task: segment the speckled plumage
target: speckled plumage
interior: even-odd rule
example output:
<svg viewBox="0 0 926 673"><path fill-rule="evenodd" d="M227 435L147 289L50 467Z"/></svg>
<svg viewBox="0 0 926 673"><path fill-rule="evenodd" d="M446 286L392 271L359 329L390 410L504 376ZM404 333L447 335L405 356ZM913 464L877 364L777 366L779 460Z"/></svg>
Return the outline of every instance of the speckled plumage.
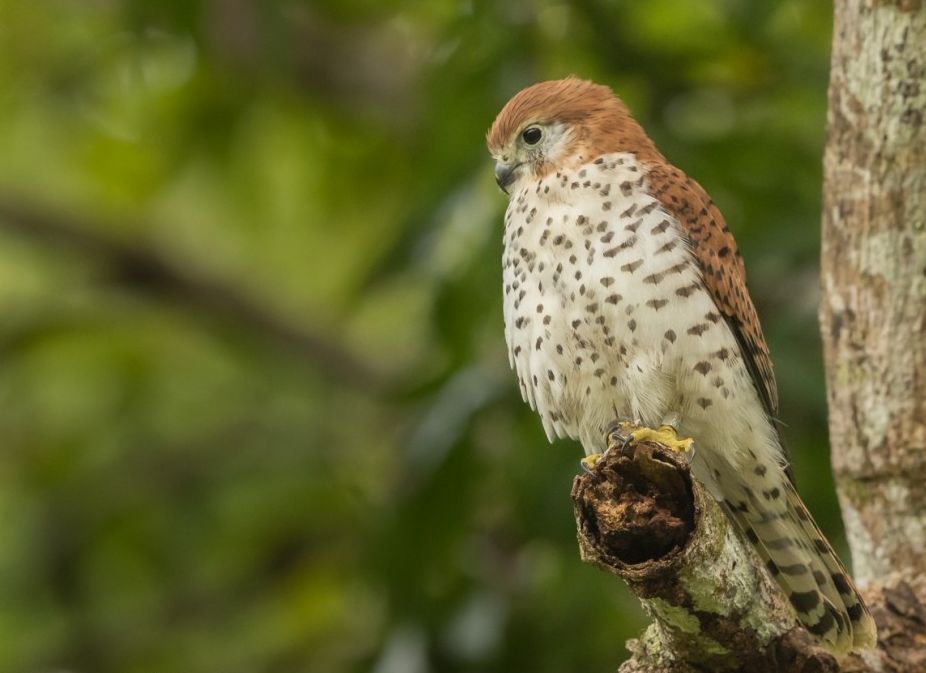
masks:
<svg viewBox="0 0 926 673"><path fill-rule="evenodd" d="M624 106L607 88L574 79L538 84L517 94L500 113L487 137L501 183L511 189L505 221L503 269L505 334L523 398L539 413L548 436L579 439L588 454L605 450L605 428L616 419L630 419L652 427L668 422L699 446L691 469L721 503L787 593L801 622L834 652L873 644L874 627L850 580L794 490L774 420L778 398L770 358L745 282L745 268L723 219L703 189L664 159Z"/></svg>

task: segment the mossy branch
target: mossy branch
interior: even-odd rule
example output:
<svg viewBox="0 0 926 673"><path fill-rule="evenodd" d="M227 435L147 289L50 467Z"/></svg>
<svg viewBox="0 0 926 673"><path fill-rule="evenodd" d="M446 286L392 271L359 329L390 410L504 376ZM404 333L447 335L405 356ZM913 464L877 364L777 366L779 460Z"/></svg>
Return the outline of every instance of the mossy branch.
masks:
<svg viewBox="0 0 926 673"><path fill-rule="evenodd" d="M742 540L717 503L691 475L687 458L661 445L647 442L623 448L612 434L609 451L591 472L576 477L572 492L581 558L623 579L654 621L639 638L626 643L633 656L621 666L620 673L689 673L695 671L749 671L753 673L816 673L844 671L909 670L904 668L875 668L894 658L886 649L862 657L852 654L841 662L817 645L798 623L782 592L762 567L761 560ZM915 642L926 624L916 622L923 606L909 587L904 594L914 607L901 610L884 607L883 596L869 598L880 628L889 627Z"/></svg>

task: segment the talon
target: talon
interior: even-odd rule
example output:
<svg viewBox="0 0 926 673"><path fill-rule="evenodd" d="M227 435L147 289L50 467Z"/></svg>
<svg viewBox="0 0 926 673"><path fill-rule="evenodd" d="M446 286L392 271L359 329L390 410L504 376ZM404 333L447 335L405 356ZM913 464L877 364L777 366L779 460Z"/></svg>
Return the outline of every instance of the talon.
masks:
<svg viewBox="0 0 926 673"><path fill-rule="evenodd" d="M580 464L585 471L590 473L601 460L604 456L604 453L593 453L595 454L590 454L584 457L580 460Z"/></svg>
<svg viewBox="0 0 926 673"><path fill-rule="evenodd" d="M689 460L693 460L695 453L695 444L693 438L679 438L676 429L670 425L662 425L657 429L640 426L630 422L620 422L613 427L609 435L609 442L613 440L621 449L642 441L652 441L663 445L674 451L686 454Z"/></svg>
<svg viewBox="0 0 926 673"><path fill-rule="evenodd" d="M636 441L635 432L641 429L640 426L630 421L621 421L612 425L608 434L608 438L609 448L615 445L620 449L626 448Z"/></svg>

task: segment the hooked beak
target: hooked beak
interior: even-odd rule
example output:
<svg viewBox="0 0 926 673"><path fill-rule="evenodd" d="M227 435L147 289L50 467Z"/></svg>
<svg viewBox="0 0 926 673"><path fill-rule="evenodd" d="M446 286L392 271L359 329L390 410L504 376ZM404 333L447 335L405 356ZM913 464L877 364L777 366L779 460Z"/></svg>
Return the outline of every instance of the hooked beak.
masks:
<svg viewBox="0 0 926 673"><path fill-rule="evenodd" d="M497 161L495 165L495 175L496 181L500 189L506 194L508 194L507 186L514 182L516 170L521 164L512 165L499 161Z"/></svg>

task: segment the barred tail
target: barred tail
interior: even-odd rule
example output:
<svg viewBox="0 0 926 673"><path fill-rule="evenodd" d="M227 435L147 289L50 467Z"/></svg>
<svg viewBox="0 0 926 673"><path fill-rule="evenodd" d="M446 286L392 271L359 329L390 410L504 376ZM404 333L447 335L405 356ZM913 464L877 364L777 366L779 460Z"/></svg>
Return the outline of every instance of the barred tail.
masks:
<svg viewBox="0 0 926 673"><path fill-rule="evenodd" d="M740 485L735 489L724 488L726 499L723 506L766 564L769 571L790 600L800 622L826 647L838 655L854 648L869 648L875 645L877 637L874 621L847 572L812 518L793 486L778 465L765 467L758 462L747 478L741 473L724 475Z"/></svg>

